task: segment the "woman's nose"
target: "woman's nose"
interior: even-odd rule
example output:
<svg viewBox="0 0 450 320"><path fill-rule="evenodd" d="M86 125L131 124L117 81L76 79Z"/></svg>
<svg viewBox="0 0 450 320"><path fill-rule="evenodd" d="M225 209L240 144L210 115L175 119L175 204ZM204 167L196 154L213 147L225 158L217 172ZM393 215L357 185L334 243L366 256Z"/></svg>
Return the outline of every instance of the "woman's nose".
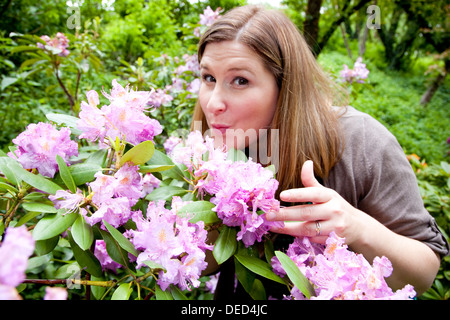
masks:
<svg viewBox="0 0 450 320"><path fill-rule="evenodd" d="M226 104L224 92L219 88L218 89L217 85L211 93L210 98L207 104L207 108L211 113L216 114L223 113L226 109Z"/></svg>

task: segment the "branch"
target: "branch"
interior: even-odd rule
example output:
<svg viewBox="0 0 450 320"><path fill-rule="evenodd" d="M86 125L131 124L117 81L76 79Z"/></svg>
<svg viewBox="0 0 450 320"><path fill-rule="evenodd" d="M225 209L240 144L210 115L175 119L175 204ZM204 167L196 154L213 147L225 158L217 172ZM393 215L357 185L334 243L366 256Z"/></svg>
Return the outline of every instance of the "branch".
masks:
<svg viewBox="0 0 450 320"><path fill-rule="evenodd" d="M338 29L339 25L349 19L350 16L355 12L361 8L367 3L372 0L360 0L358 3L344 11L336 20L332 22L331 26L325 32L323 36L320 40L318 44L316 44L314 52L316 52L316 56L318 56L336 29Z"/></svg>
<svg viewBox="0 0 450 320"><path fill-rule="evenodd" d="M61 87L68 98L71 109L72 114L73 112L74 101L72 96L68 91L65 86L62 82L59 76L59 72L58 68L56 68L55 73L55 75L60 86Z"/></svg>

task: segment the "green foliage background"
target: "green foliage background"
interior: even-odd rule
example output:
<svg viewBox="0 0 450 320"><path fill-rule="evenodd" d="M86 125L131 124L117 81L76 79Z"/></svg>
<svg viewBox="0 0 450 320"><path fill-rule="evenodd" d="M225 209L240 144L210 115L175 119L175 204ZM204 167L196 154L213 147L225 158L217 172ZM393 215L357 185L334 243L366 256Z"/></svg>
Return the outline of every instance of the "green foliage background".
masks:
<svg viewBox="0 0 450 320"><path fill-rule="evenodd" d="M209 5L213 10L220 6L225 11L238 5L247 4L245 0L190 1L186 0L116 1L109 7L99 0L71 1L80 4L80 28L69 29L66 22L72 14L65 0L21 0L0 2L1 21L0 28L0 148L7 153L12 140L30 123L46 121L45 114L51 112L76 114L86 91L103 87L108 88L114 78L143 90L162 88L171 83L173 74L183 55L195 53L197 39L192 32L199 20L199 15ZM347 86L351 105L374 116L396 136L407 155L416 154L419 158L411 158L427 208L448 238L450 215L449 203L450 179L449 161L450 113L449 103L450 89L448 76L441 84L430 102L425 106L420 104L421 97L434 77L443 70L448 51L437 52L426 40L427 30L411 25L413 21L405 14L401 15L394 30L395 13L403 4L399 2L378 1L382 14L381 29L393 31L391 52L400 52L402 41L410 37L409 32L416 30L416 40L392 63L394 57L386 55L387 49L376 30L369 30L363 60L370 72L367 83ZM339 73L345 63L351 68L358 55L359 32L367 17L365 7L351 15L345 23L347 49L342 34L336 29L318 57L318 61L336 82L340 82ZM58 70L62 82L75 101L71 105L48 62L37 51L27 50L25 46L35 45L37 36L45 35L52 36L61 31L69 38L71 55L60 63ZM164 129L162 139L177 129L188 128L195 98L180 92L171 103L156 111ZM438 15L443 7L440 1L414 3L410 11L428 18L430 28L436 37L445 38L448 34L448 22ZM421 298L434 299L448 299L450 295L450 262L446 256L433 288ZM345 1L323 1L323 11L319 25L322 35L344 5ZM305 20L306 1L284 1L286 13L301 27ZM64 244L59 252L64 259Z"/></svg>

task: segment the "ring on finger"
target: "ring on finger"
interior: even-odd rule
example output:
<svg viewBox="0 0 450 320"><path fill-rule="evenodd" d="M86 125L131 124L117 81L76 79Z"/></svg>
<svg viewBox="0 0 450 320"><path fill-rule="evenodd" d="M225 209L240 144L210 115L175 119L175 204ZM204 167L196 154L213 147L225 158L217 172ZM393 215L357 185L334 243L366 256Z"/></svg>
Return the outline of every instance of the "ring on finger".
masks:
<svg viewBox="0 0 450 320"><path fill-rule="evenodd" d="M320 236L321 234L321 225L319 221L317 219L315 222L315 226L316 236Z"/></svg>

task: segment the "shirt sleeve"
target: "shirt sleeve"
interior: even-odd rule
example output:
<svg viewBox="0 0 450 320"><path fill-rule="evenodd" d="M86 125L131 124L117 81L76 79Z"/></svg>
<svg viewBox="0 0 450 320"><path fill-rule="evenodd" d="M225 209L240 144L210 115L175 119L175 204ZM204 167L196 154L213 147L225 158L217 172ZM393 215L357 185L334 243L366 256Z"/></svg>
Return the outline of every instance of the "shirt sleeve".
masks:
<svg viewBox="0 0 450 320"><path fill-rule="evenodd" d="M379 221L388 228L397 233L423 242L442 256L449 254L449 246L439 229L435 220L425 208L414 172L403 150L394 136L380 123L369 115L358 112L353 114L342 121L346 137L345 147L343 155L335 170L330 187L336 186L336 191L356 207Z"/></svg>

